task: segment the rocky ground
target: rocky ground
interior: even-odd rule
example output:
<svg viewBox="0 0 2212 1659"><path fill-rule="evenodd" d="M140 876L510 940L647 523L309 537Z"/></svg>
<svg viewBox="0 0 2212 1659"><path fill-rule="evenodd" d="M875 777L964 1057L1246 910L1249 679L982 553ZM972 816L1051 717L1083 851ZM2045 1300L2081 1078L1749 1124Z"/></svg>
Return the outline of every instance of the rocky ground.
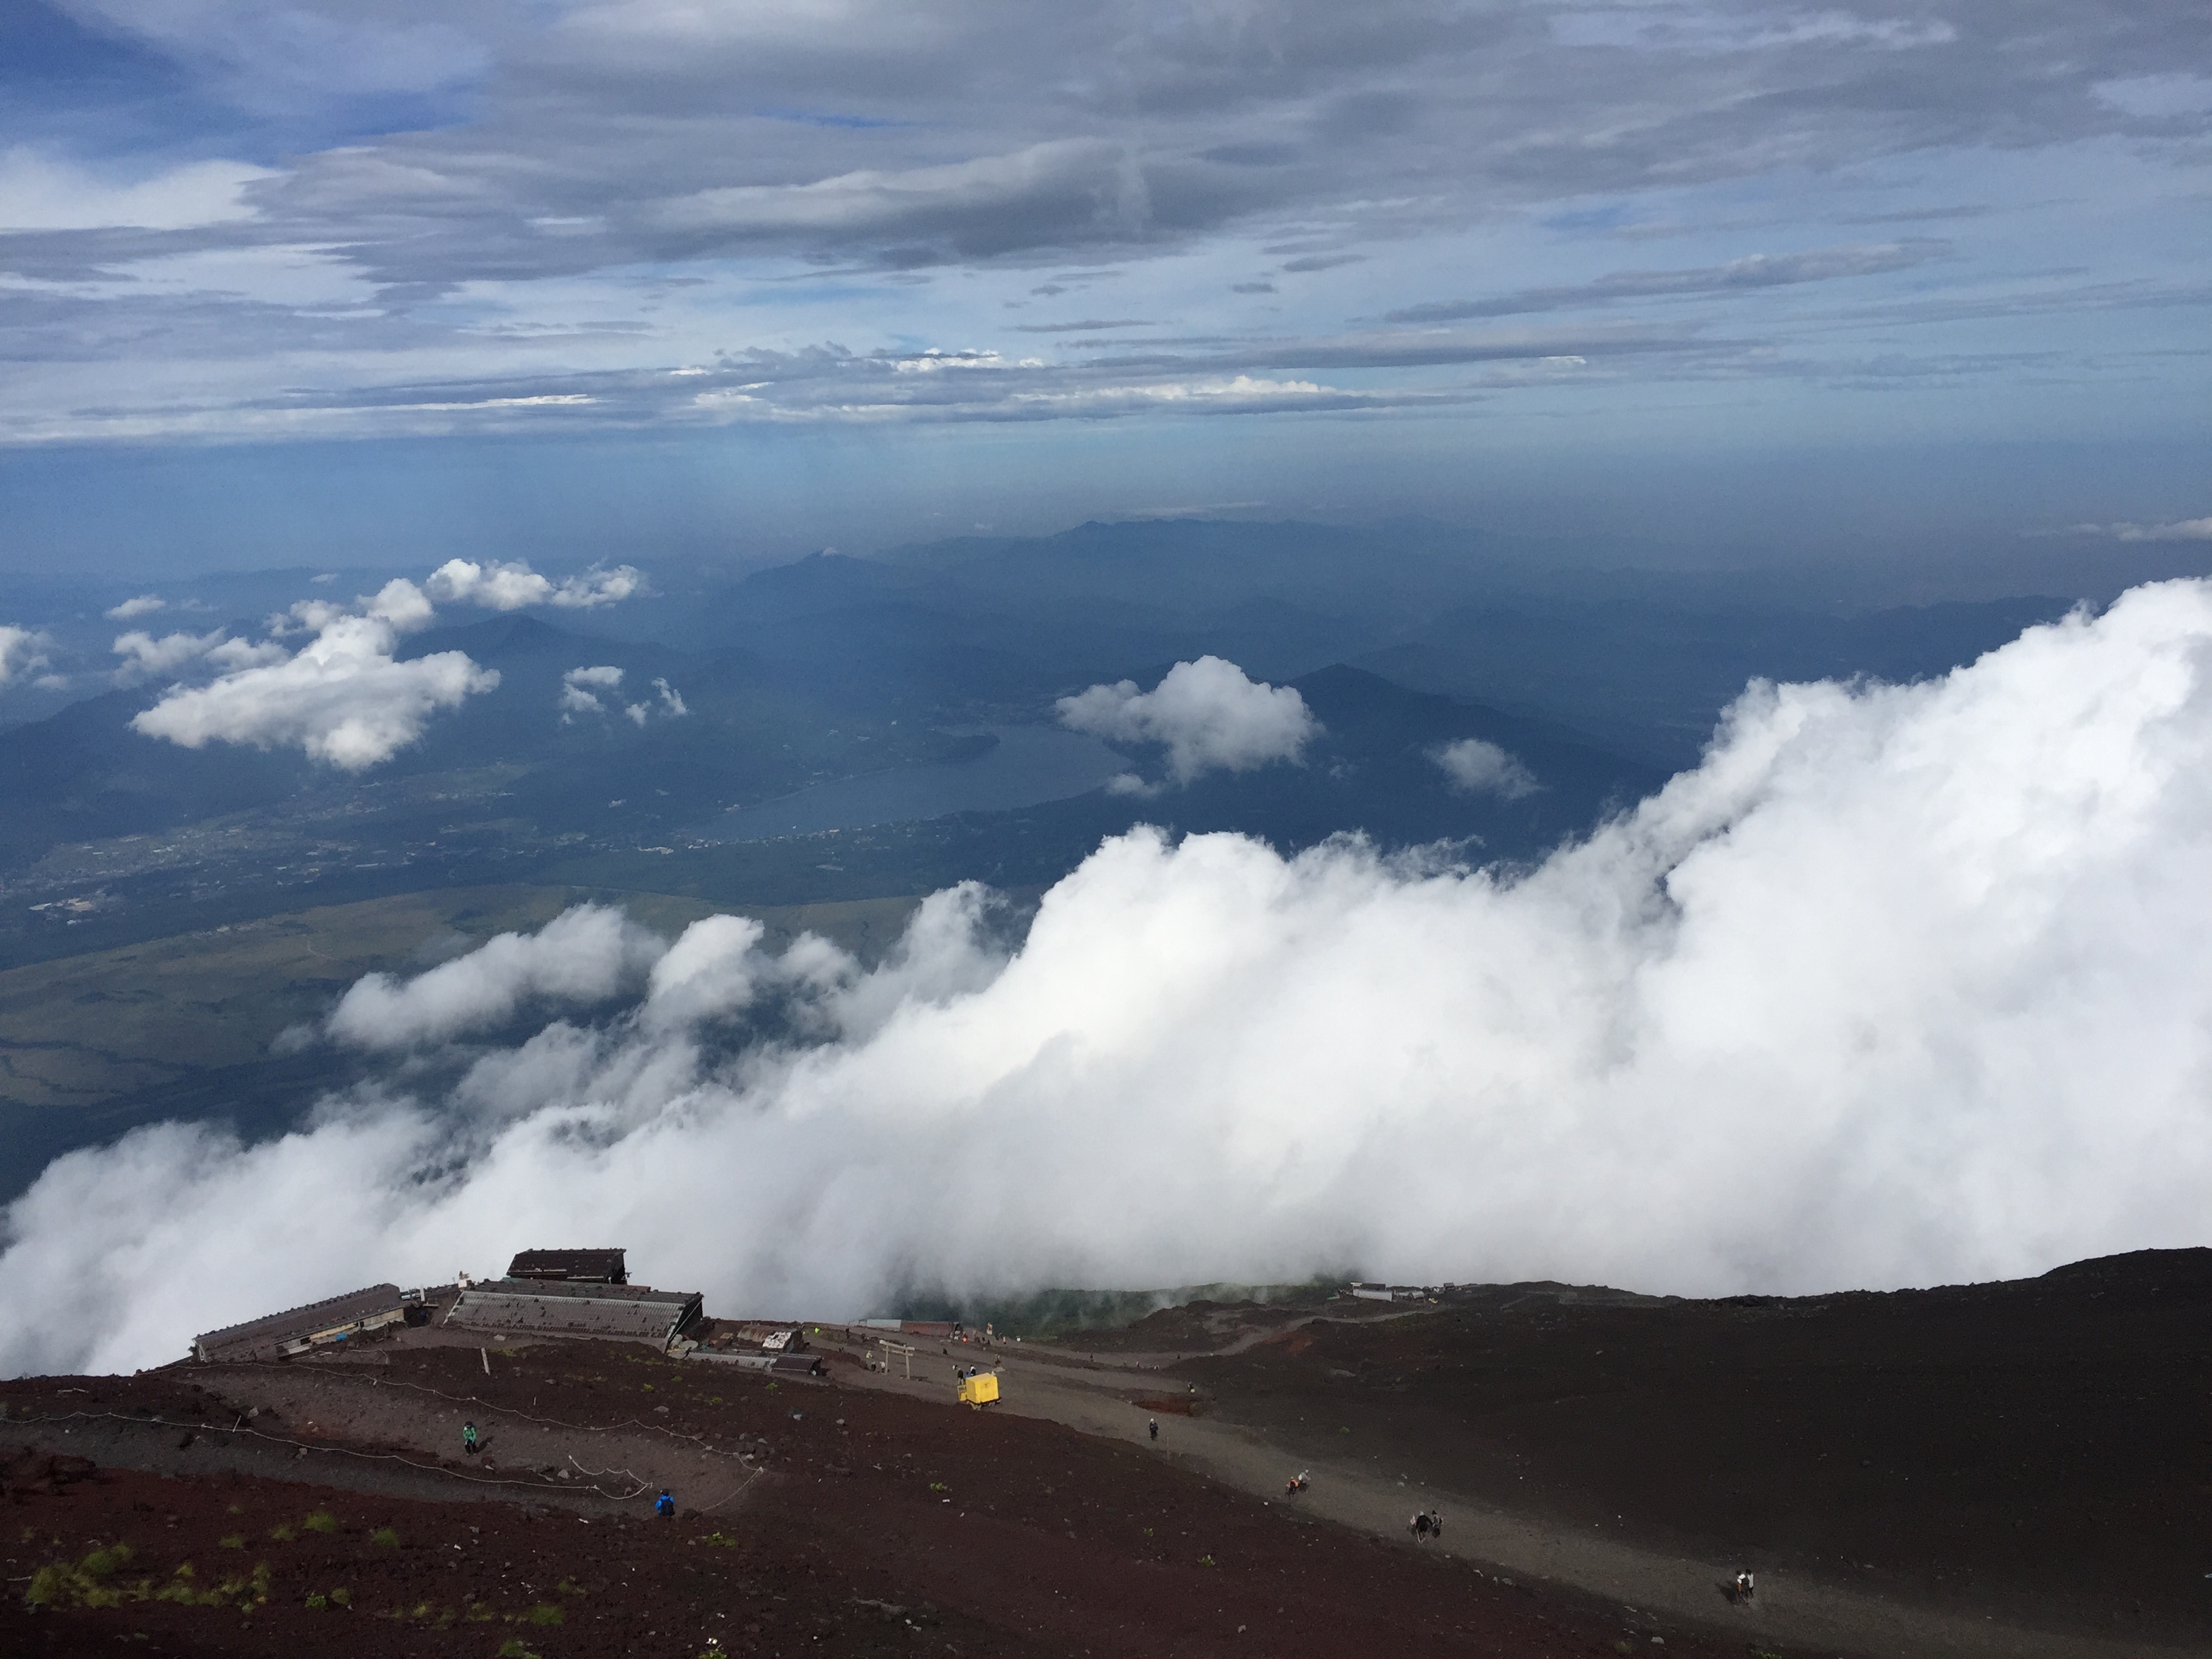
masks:
<svg viewBox="0 0 2212 1659"><path fill-rule="evenodd" d="M95 1472L13 1485L0 1515L9 1595L0 1605L0 1649L13 1654L460 1655L956 1655L1499 1654L1522 1659L1639 1650L1741 1654L1742 1646L1647 1622L1567 1593L1538 1592L1453 1560L1323 1522L1203 1478L1165 1455L1028 1418L954 1407L939 1383L924 1398L865 1387L850 1361L816 1384L662 1358L639 1346L546 1342L514 1352L394 1346L380 1364L175 1368L130 1378L28 1379L0 1386L9 1416L0 1442L60 1449ZM463 1417L484 1432L483 1456L459 1455ZM651 1520L653 1494L673 1487L678 1518Z"/></svg>
<svg viewBox="0 0 2212 1659"><path fill-rule="evenodd" d="M2087 1263L2034 1281L1895 1295L1688 1304L1547 1285L1474 1289L1413 1310L1337 1304L1177 1309L1126 1332L981 1351L924 1343L910 1377L863 1370L863 1338L818 1332L826 1378L775 1377L623 1343L545 1341L504 1348L422 1329L331 1361L0 1382L0 1653L586 1656L1423 1654L1965 1655L2067 1659L2211 1651L2212 1251ZM979 1413L951 1403L953 1366L981 1359L1002 1366L1005 1402ZM1413 1544L1403 1521L1419 1505L1450 1517L1442 1546ZM1736 1565L1760 1573L1755 1605L1726 1593ZM1303 1466L1312 1489L1286 1499L1281 1478ZM664 1486L679 1515L651 1518Z"/></svg>

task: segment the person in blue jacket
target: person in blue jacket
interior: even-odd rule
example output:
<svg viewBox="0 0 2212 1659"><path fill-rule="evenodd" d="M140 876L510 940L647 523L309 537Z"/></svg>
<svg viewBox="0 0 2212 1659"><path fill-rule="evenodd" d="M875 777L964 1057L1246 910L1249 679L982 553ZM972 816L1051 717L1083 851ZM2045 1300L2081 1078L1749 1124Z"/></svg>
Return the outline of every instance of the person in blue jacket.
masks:
<svg viewBox="0 0 2212 1659"><path fill-rule="evenodd" d="M654 1511L657 1516L673 1520L676 1511L676 1505L670 1492L663 1490L659 1495L654 1505Z"/></svg>

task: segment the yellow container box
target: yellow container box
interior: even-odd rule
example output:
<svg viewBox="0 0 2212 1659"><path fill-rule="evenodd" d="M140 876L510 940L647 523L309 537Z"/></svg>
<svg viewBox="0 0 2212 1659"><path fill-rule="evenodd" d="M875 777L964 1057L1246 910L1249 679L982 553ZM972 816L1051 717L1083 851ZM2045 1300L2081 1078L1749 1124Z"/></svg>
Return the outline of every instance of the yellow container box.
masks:
<svg viewBox="0 0 2212 1659"><path fill-rule="evenodd" d="M960 1402L978 1407L985 1404L997 1401L1000 1398L999 1380L995 1373L984 1372L958 1380L958 1398Z"/></svg>

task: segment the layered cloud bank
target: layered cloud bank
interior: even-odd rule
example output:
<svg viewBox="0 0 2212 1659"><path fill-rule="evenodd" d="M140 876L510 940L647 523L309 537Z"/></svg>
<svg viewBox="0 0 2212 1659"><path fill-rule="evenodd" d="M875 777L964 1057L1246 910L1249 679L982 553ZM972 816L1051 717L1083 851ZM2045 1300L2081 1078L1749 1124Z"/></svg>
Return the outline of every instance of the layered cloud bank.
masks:
<svg viewBox="0 0 2212 1659"><path fill-rule="evenodd" d="M383 1089L326 1104L317 1127L249 1150L204 1129L164 1127L59 1160L8 1213L0 1369L131 1366L173 1357L193 1330L379 1278L437 1279L528 1246L614 1238L651 1279L701 1287L725 1309L862 1314L909 1284L969 1291L1291 1278L1325 1269L1455 1280L1547 1276L1693 1293L1893 1285L2024 1273L2109 1249L2203 1243L2212 1145L2212 585L2180 582L2132 592L2105 615L2041 628L1946 679L1913 686L1754 686L1732 711L1704 763L1627 816L1516 879L1334 843L1290 860L1237 836L1117 837L1048 893L1018 950L996 945L991 900L972 887L933 896L889 961L868 971L817 939L769 955L753 923L717 917L667 948L604 912L577 912L532 941L502 940L411 981L367 981L340 1005L332 1029L403 1054ZM555 1019L517 1046L456 1046L467 1023L507 1020L571 994L629 999L589 1023ZM574 990L538 976L554 955L592 957L602 975Z"/></svg>

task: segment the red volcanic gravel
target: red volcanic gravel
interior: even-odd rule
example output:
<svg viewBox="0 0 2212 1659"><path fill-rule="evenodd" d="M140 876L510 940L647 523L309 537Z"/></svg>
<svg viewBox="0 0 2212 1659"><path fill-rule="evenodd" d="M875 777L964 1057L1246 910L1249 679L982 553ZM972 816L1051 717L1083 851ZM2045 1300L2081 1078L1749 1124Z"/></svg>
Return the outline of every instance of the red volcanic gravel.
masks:
<svg viewBox="0 0 2212 1659"><path fill-rule="evenodd" d="M1039 1421L659 1358L642 1346L549 1342L483 1365L473 1348L390 1349L386 1367L173 1368L131 1378L30 1379L1 1385L0 1457L17 1443L92 1457L99 1472L0 1504L8 1595L0 1606L0 1650L10 1654L467 1656L938 1655L1171 1656L1226 1654L1574 1656L1658 1650L1652 1627L1598 1605L1540 1594L1219 1487L1148 1452ZM491 1468L458 1458L453 1424L464 1411L484 1431ZM552 1448L591 1470L629 1469L642 1481L551 1480ZM1742 1647L1665 1629L1672 1651L1741 1656ZM673 1483L678 1518L651 1519L652 1494Z"/></svg>

